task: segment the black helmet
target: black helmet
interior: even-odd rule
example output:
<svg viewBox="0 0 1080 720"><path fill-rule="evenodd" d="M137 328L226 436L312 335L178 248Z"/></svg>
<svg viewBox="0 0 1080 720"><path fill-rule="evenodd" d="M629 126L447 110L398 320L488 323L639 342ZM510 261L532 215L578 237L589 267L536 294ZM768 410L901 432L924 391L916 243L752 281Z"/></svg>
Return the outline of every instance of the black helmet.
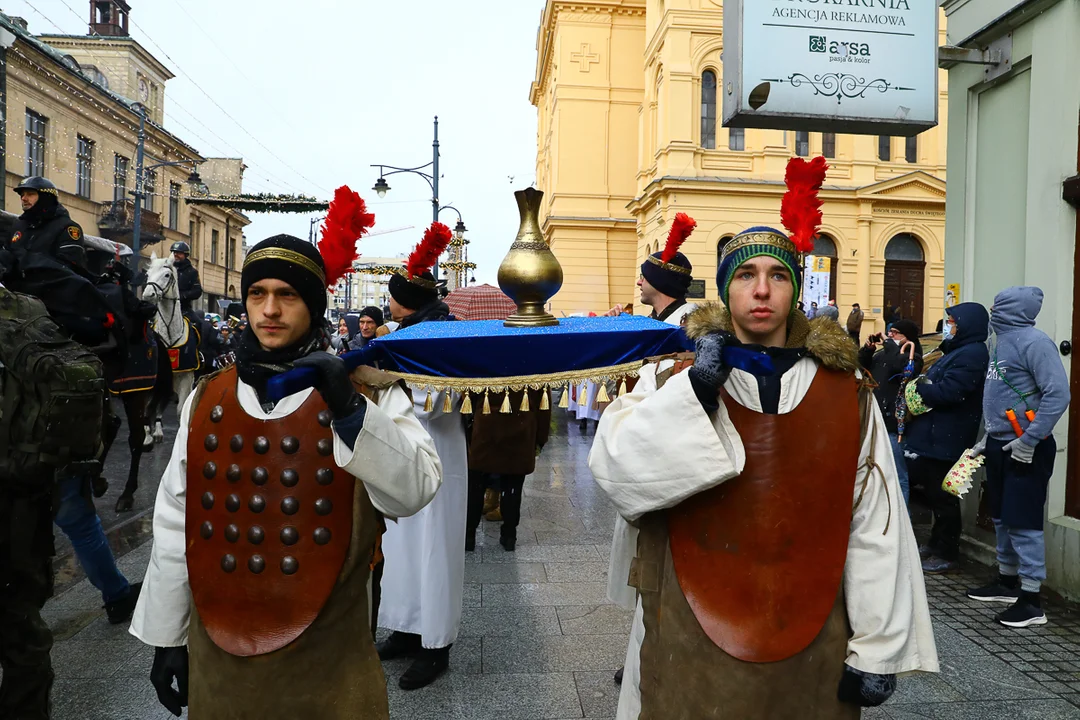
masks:
<svg viewBox="0 0 1080 720"><path fill-rule="evenodd" d="M186 242L182 241L178 241L173 243L170 249L170 253L182 253L190 256L190 245Z"/></svg>
<svg viewBox="0 0 1080 720"><path fill-rule="evenodd" d="M21 184L14 188L14 192L21 194L21 192L28 190L32 190L40 193L44 192L56 196L58 195L56 186L50 181L40 176L33 176L25 179Z"/></svg>

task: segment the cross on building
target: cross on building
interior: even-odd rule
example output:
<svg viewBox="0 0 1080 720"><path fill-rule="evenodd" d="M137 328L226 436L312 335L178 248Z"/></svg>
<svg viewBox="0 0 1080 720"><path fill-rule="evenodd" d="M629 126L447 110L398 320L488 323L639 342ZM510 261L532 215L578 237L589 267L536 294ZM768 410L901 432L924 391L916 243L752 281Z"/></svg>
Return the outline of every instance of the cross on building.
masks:
<svg viewBox="0 0 1080 720"><path fill-rule="evenodd" d="M586 73L590 72L592 64L600 64L600 59L599 54L591 53L591 45L588 43L582 43L580 52L571 53L571 61L579 63L580 71Z"/></svg>

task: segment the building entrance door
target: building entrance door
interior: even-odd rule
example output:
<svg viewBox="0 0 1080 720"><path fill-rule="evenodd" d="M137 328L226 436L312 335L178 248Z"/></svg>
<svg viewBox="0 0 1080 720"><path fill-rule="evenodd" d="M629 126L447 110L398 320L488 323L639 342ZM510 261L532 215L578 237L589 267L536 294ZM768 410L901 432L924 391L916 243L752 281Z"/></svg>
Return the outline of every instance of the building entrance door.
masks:
<svg viewBox="0 0 1080 720"><path fill-rule="evenodd" d="M886 247L885 259L883 307L888 308L894 306L898 307L900 317L915 321L924 332L924 297L925 261L923 251L918 239L906 232L892 238Z"/></svg>

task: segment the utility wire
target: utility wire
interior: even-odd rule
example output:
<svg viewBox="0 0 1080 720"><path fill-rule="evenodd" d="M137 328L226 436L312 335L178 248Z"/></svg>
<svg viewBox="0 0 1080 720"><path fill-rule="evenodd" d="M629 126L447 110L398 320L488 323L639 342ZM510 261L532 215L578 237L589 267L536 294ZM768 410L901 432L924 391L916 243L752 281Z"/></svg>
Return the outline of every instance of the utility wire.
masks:
<svg viewBox="0 0 1080 720"><path fill-rule="evenodd" d="M203 127L221 142L227 148L233 153L242 157L246 154L233 146L199 118L184 107L179 103L174 100L171 105L183 112L196 122ZM252 168L261 170L266 176L265 181L269 183L276 184L290 189L299 193L304 193L299 188L275 175L267 169L260 166L252 160L249 159L248 162ZM29 5L30 8L56 28L61 33L65 33L59 25L39 11L31 5ZM172 115L174 123L175 122L203 142L212 147L214 144L207 141L175 119L175 115ZM81 21L84 19L64 0L59 1L76 17ZM94 52L88 48L85 48L86 52L103 66L102 58L94 54ZM158 45L159 50L162 49Z"/></svg>
<svg viewBox="0 0 1080 720"><path fill-rule="evenodd" d="M324 188L308 178L278 156L260 140L256 137L241 123L226 110L187 73L144 29L129 18L129 22L137 29L141 31L148 40L176 67L177 71L187 79L229 119L273 158L301 178L310 185L325 192L329 192Z"/></svg>

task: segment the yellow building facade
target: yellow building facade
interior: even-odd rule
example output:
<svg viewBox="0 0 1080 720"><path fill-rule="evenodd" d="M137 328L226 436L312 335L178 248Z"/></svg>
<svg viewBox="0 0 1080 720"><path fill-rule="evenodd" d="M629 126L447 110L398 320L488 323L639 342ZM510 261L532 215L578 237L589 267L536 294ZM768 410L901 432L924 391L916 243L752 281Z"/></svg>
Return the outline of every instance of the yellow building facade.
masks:
<svg viewBox="0 0 1080 720"><path fill-rule="evenodd" d="M144 189L147 195L141 222L142 258L166 254L174 241L186 241L192 246L191 260L199 272L205 295L195 304L198 309L218 312L217 300L238 298L245 228L251 221L240 211L204 205L189 205L184 199L193 191L187 182L194 165L211 193L240 193L244 168L242 159L208 158L162 126L165 82L173 75L132 38L118 35L36 36L18 19L0 15L0 28L15 37L5 54L7 124L5 133L3 208L17 215L22 212L13 189L28 175L42 175L57 185L60 201L86 233L131 245L134 226L134 197L139 117L131 105L138 99L146 109L144 167L165 163L180 163L148 173Z"/></svg>
<svg viewBox="0 0 1080 720"><path fill-rule="evenodd" d="M551 303L556 314L603 310L633 301L637 313L649 311L636 302L638 269L646 256L662 247L675 212L686 212L698 221L697 230L682 248L694 266L694 278L705 282L704 299L717 299L715 279L719 251L731 236L755 224L779 227L784 171L791 156L826 155L830 168L822 194L824 222L816 254L829 256L832 272L831 295L842 309L841 320L852 303L859 302L866 313L865 332L883 329L887 304L932 331L944 308L944 230L947 91L944 78L940 90L940 126L913 139L749 129L728 131L719 124L723 75L723 0L593 0L585 3L548 0L542 15L537 44L538 61L530 98L538 110L537 187L546 193L541 226L564 271L564 287Z"/></svg>

